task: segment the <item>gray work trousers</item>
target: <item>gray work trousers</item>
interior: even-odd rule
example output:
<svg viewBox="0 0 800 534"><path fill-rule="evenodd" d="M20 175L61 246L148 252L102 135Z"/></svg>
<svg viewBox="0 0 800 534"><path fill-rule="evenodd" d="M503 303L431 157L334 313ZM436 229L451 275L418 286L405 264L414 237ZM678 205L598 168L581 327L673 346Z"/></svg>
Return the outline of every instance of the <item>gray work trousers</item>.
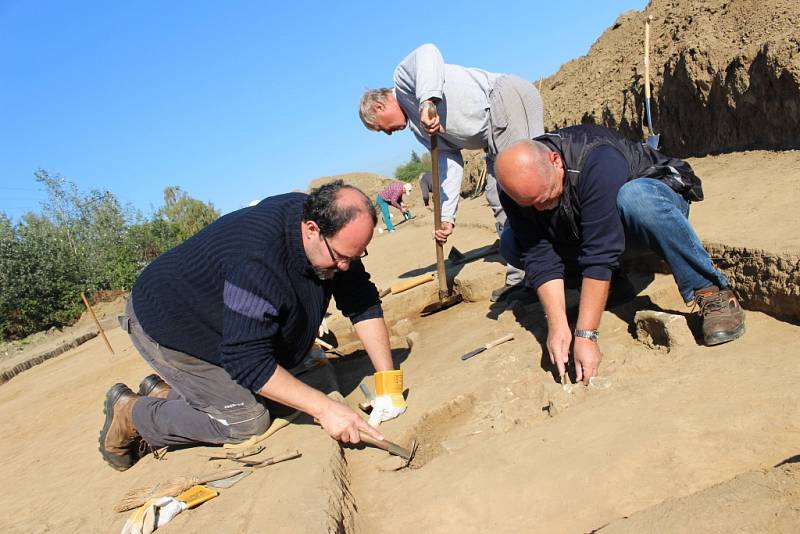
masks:
<svg viewBox="0 0 800 534"><path fill-rule="evenodd" d="M241 442L252 436L263 433L270 426L270 415L265 399L236 383L224 369L195 357L160 345L145 333L135 315L130 299L125 310L126 315L122 322L126 327L134 346L147 362L172 388L167 400L147 397L140 397L133 406L133 426L149 445L156 448L171 445L181 445L199 443L217 444Z"/></svg>
<svg viewBox="0 0 800 534"><path fill-rule="evenodd" d="M502 235L507 218L500 203L498 187L494 172L494 161L499 152L517 141L533 138L543 134L543 104L540 94L533 84L514 75L505 75L497 79L493 88L489 95L489 143L486 159L487 169L485 194L490 207L494 214L498 236ZM507 267L506 285L516 285L524 280L524 271L516 268L509 263Z"/></svg>

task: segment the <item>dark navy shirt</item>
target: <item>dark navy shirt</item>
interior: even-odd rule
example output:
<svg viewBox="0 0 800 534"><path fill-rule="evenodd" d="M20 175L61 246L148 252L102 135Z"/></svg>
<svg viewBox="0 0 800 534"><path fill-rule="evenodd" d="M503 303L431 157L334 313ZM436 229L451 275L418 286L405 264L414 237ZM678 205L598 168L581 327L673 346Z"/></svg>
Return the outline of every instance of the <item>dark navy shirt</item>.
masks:
<svg viewBox="0 0 800 534"><path fill-rule="evenodd" d="M131 295L134 310L145 332L158 343L222 367L241 385L255 392L259 391L273 374L277 365L292 367L300 362L310 347L332 295L338 307L353 323L383 315L378 294L361 262L353 262L348 270L338 272L331 281L318 280L304 252L300 231L302 207L307 195L298 192L266 198L257 205L225 215L178 246L164 253L147 266L135 283Z"/></svg>
<svg viewBox="0 0 800 534"><path fill-rule="evenodd" d="M623 226L616 204L618 191L630 177L630 165L618 150L608 145L601 145L590 152L582 169L577 189L576 218L579 223L577 236L564 219L557 216L558 209L540 212L531 207L521 207L502 191L500 195L501 203L522 252L521 258L526 274L526 284L536 288L552 279L564 279L565 262L575 262L583 277L601 280L610 280L613 270L618 267L618 260L625 248L625 235Z"/></svg>

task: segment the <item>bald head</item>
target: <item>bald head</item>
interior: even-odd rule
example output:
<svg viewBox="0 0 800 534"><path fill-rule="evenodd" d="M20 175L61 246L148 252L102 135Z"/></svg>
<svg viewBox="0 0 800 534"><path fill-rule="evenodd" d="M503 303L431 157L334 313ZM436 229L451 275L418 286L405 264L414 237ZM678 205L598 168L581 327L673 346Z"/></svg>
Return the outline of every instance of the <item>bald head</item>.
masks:
<svg viewBox="0 0 800 534"><path fill-rule="evenodd" d="M564 173L563 164L558 153L551 151L541 142L530 140L525 140L514 143L500 153L495 163L496 176L503 190L520 206L531 207L539 211L554 209L557 205L563 189L563 179Z"/></svg>

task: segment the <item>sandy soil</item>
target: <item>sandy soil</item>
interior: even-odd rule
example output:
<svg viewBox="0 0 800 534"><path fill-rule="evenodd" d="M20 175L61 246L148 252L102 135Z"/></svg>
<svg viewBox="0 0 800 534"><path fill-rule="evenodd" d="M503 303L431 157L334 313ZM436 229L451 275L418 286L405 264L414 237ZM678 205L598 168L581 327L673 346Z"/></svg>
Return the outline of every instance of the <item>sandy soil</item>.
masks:
<svg viewBox="0 0 800 534"><path fill-rule="evenodd" d="M304 458L257 472L215 500L179 517L162 532L312 532L321 531L394 532L410 529L426 532L642 532L657 524L659 532L792 532L800 522L800 419L798 326L754 311L747 315L747 335L733 343L711 348L690 344L669 351L649 349L633 338L631 323L636 309L657 309L687 314L670 277L658 274L633 302L605 312L600 329L605 360L601 370L610 387L562 390L541 358L545 329L539 304L492 305L487 301L465 303L426 318L410 315L403 329L416 332L412 349L394 351L405 372L409 409L405 416L381 426L387 437L405 445L417 438L421 447L412 469L386 473L376 468L386 462L386 454L372 449L345 449L344 464L334 443L309 424L292 425L266 443L273 453L301 447ZM199 456L207 447L171 452L161 461L149 457L122 474L104 465L97 450L97 433L102 423L102 399L108 387L120 380L134 387L149 370L118 327L107 332L117 354L110 356L99 338L25 372L0 387L0 451L6 459L0 469L6 490L0 496L3 532L118 532L126 516L113 513L113 504L129 488L177 474L204 471L211 464ZM704 240L799 254L796 229L800 154L759 152L710 157L691 161L706 182L707 200L693 207L692 217ZM431 216L419 206L416 220L400 225L396 234L375 235L366 263L379 287L432 268ZM495 240L490 211L482 198L463 203L452 244L466 252ZM362 352L333 364L342 392L353 405L362 399L357 387L369 369ZM332 500L354 502L352 523L334 522L323 529L314 517L327 514ZM490 257L471 266L480 282L495 287L503 282L496 258ZM510 331L516 340L462 363L458 356ZM400 296L389 296L384 305L394 318L403 317ZM777 185L766 190L759 180L766 172ZM645 286L649 276L635 279Z"/></svg>

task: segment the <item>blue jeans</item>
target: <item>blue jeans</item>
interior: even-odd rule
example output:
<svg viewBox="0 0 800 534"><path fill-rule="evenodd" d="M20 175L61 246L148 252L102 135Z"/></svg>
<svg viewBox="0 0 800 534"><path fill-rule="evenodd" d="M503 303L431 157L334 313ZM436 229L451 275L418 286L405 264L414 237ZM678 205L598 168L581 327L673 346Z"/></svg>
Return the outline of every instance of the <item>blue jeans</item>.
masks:
<svg viewBox="0 0 800 534"><path fill-rule="evenodd" d="M617 196L617 205L626 233L626 238L634 240L658 253L669 264L681 295L686 303L692 301L696 291L711 286L728 287L728 279L714 267L708 254L688 220L689 204L684 198L661 181L649 178L639 178L627 182L620 190ZM508 227L501 237L501 254L512 266L521 267L521 252L518 242Z"/></svg>
<svg viewBox="0 0 800 534"><path fill-rule="evenodd" d="M376 202L381 211L382 218L387 230L392 231L394 230L394 226L392 222L390 214L389 205L382 197L378 196L376 198Z"/></svg>

